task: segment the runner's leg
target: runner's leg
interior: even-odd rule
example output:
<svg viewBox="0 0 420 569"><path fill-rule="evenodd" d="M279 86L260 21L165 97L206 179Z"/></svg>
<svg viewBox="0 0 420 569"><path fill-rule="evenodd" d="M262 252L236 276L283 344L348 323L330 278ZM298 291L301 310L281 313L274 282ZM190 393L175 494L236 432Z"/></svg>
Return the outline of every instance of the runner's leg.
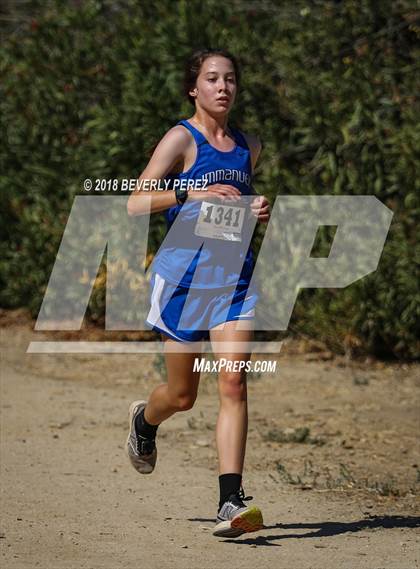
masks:
<svg viewBox="0 0 420 569"><path fill-rule="evenodd" d="M219 474L220 498L216 522L213 535L220 537L238 537L244 533L258 531L263 527L263 517L260 509L255 506L248 506L244 503L253 497L246 497L242 487L242 476L245 453L248 424L246 374L245 369L236 371L225 369L219 372L219 389L220 407L216 430L216 439L219 458ZM231 362L247 362L250 357L250 353L239 353L233 345L227 352L217 351L216 341L226 343L224 347L230 342L251 342L253 335L253 320L241 321L241 326L246 325L248 329L236 330L236 321L230 321L210 331L210 335L215 355L218 359L222 357Z"/></svg>
<svg viewBox="0 0 420 569"><path fill-rule="evenodd" d="M164 351L167 374L167 383L163 383L155 388L149 396L147 405L144 412L144 416L147 422L152 425L157 425L177 412L191 409L196 399L200 377L200 373L193 371L194 359L199 356L200 343L197 343L197 353L191 353L187 351L183 351L183 344L168 338L162 334L162 339L164 342ZM169 351L169 348L174 347L178 348L176 352Z"/></svg>
<svg viewBox="0 0 420 569"><path fill-rule="evenodd" d="M245 454L248 423L247 394L246 373L244 369L236 372L224 370L220 371L218 381L219 397L220 405L216 428L216 442L219 461L219 474L232 473L242 474ZM210 337L213 347L215 342L244 342L251 341L253 336L253 320L240 322L242 327L245 322L249 322L249 328L237 330L237 322L229 321L210 330ZM229 361L247 361L250 357L250 353L235 353L234 348L228 353L217 353L217 347L213 351L217 359L222 357Z"/></svg>

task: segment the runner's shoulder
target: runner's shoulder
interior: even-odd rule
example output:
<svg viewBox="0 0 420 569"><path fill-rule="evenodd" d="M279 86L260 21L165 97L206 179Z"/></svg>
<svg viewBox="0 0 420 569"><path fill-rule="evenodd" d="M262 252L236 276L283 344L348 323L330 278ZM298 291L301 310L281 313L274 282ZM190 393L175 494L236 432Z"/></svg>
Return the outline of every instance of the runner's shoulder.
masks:
<svg viewBox="0 0 420 569"><path fill-rule="evenodd" d="M180 126L176 125L170 129L162 136L154 150L152 160L155 161L162 161L171 165L171 167L184 158L188 151L191 143L188 131Z"/></svg>
<svg viewBox="0 0 420 569"><path fill-rule="evenodd" d="M180 152L186 151L193 141L193 137L189 130L181 125L175 125L174 127L170 128L162 138L162 142L177 147Z"/></svg>

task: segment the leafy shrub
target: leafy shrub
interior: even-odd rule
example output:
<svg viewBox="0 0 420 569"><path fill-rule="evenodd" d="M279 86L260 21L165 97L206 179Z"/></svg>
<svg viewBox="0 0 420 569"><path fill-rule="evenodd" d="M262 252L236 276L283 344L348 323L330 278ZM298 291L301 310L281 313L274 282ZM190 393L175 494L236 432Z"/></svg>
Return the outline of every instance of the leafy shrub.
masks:
<svg viewBox="0 0 420 569"><path fill-rule="evenodd" d="M0 262L1 306L8 307L28 306L37 315L74 196L81 191L84 178L134 178L146 165L151 149L165 131L193 110L180 92L184 59L195 48L207 45L222 46L237 54L243 66L243 87L231 120L246 131L260 134L264 148L256 173L256 189L273 200L277 194L374 195L395 212L391 229L377 272L343 290L302 290L290 327L329 343L335 351L346 351L346 343L380 356L417 357L418 277L415 273L415 217L419 210L419 184L415 174L419 167L415 62L418 58L418 17L410 0L376 2L349 0L344 3L324 0L314 3L287 0L281 3L221 3L215 0L148 3L131 0L93 0L66 2L50 1L6 2L7 24L0 49L2 74L1 125L4 134L0 148L2 213ZM156 216L150 235L150 251L155 251L165 231L162 216ZM104 295L100 290L93 295L95 319L103 311ZM264 230L260 227L256 241L261 242Z"/></svg>

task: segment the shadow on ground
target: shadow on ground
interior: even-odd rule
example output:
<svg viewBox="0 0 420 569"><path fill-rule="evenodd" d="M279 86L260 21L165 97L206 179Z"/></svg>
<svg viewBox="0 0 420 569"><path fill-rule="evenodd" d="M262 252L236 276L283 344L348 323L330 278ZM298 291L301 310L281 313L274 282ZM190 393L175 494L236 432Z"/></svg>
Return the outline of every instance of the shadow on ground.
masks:
<svg viewBox="0 0 420 569"><path fill-rule="evenodd" d="M330 522L302 523L283 524L281 523L269 526L265 526L261 532L278 529L285 530L299 530L310 529L315 530L304 533L285 533L265 536L259 535L254 538L239 539L226 539L226 541L238 544L259 545L273 546L277 544L271 543L274 541L295 538L295 539L310 538L331 537L351 532L352 533L358 532L362 530L404 528L415 528L420 527L420 517L412 516L372 516L362 520L350 522ZM192 518L188 521L211 522L215 520L200 518Z"/></svg>

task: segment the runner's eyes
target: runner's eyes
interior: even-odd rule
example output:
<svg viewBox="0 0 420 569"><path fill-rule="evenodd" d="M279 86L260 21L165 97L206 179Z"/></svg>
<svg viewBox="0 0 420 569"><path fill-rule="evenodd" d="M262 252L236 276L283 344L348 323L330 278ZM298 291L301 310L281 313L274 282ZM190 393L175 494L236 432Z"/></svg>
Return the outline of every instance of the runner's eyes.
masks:
<svg viewBox="0 0 420 569"><path fill-rule="evenodd" d="M227 81L235 84L236 82L234 77L230 77L225 80ZM208 81L213 82L217 81L217 78L212 77L207 79Z"/></svg>

